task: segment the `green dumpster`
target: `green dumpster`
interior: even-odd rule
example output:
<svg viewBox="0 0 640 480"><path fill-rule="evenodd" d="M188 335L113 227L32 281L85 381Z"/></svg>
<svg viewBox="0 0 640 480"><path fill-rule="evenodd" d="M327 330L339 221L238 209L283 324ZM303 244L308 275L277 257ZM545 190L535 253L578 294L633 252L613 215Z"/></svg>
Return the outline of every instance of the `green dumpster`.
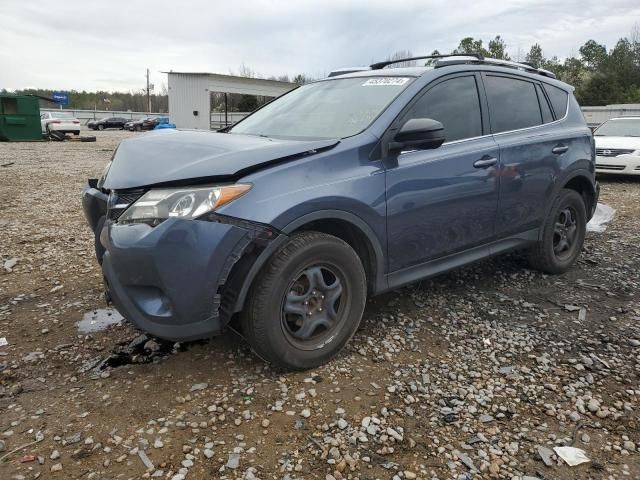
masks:
<svg viewBox="0 0 640 480"><path fill-rule="evenodd" d="M30 141L42 139L39 104L38 97L27 95L22 95L0 94L0 141Z"/></svg>

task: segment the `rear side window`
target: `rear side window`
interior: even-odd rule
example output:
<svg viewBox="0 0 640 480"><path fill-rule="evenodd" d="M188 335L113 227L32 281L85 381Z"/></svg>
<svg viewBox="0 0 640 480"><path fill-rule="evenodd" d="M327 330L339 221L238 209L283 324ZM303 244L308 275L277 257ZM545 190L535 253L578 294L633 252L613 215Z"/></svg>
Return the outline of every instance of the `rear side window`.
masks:
<svg viewBox="0 0 640 480"><path fill-rule="evenodd" d="M536 84L536 91L538 95L538 98L541 110L543 123L549 123L553 121L553 116L546 97L540 85Z"/></svg>
<svg viewBox="0 0 640 480"><path fill-rule="evenodd" d="M445 137L447 142L469 138L477 137L482 135L482 122L479 97L475 76L465 76L463 77L456 77L442 82L429 89L411 108L405 119L418 118L431 118L442 123L445 130Z"/></svg>
<svg viewBox="0 0 640 480"><path fill-rule="evenodd" d="M534 83L509 77L486 75L485 80L485 86L487 94L492 129L493 133L515 130L535 126L542 124L542 118Z"/></svg>
<svg viewBox="0 0 640 480"><path fill-rule="evenodd" d="M563 118L566 114L568 101L568 93L564 90L554 86L545 83L544 87L550 100L557 119Z"/></svg>

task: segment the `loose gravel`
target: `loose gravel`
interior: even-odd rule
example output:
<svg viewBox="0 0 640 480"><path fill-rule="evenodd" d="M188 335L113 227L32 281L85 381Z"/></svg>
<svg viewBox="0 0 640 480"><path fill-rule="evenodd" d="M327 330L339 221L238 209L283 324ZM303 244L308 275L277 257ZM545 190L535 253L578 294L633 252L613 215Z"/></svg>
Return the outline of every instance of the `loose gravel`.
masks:
<svg viewBox="0 0 640 480"><path fill-rule="evenodd" d="M580 262L566 275L548 276L529 270L518 252L483 262L370 300L360 329L345 351L326 366L303 373L276 372L252 355L244 341L234 331L206 342L174 344L147 337L119 319L95 326L96 319L112 319L102 296L101 275L93 254L93 238L82 217L79 193L86 178L98 176L120 140L135 134L98 131L96 143L0 143L0 340L0 391L0 478L16 480L41 478L124 479L389 479L597 479L640 478L640 383L640 179L602 178L601 200L618 210L606 233L588 235ZM581 449L591 461L571 468L553 449L564 445Z"/></svg>

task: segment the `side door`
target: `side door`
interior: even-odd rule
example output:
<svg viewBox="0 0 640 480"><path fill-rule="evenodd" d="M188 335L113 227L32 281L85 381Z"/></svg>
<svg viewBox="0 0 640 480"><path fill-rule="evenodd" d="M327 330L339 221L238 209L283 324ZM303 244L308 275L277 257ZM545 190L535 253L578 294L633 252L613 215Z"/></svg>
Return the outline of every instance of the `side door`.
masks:
<svg viewBox="0 0 640 480"><path fill-rule="evenodd" d="M390 273L417 266L426 262L488 242L494 237L494 226L498 200L498 188L494 173L498 162L498 148L489 132L488 118L479 73L468 72L449 76L436 80L419 93L385 134L383 140L391 141L398 130L407 120L414 118L430 118L441 122L444 127L445 143L436 149L405 151L387 154L386 162L387 227L388 247L388 269Z"/></svg>
<svg viewBox="0 0 640 480"><path fill-rule="evenodd" d="M487 96L492 132L500 150L500 165L497 173L500 187L500 198L496 223L496 234L500 237L530 233L533 238L543 218L547 198L562 167L563 160L571 155L572 142L560 121L566 114L566 107L560 112L554 113L550 106L547 94L542 84L528 77L499 73L484 72L482 76Z"/></svg>

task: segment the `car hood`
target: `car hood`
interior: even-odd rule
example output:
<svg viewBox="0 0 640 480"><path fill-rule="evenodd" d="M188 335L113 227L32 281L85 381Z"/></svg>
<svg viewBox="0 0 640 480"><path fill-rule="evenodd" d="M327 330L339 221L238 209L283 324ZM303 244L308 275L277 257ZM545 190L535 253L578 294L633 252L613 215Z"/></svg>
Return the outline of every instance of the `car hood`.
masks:
<svg viewBox="0 0 640 480"><path fill-rule="evenodd" d="M236 178L263 165L313 154L320 150L331 148L339 143L338 139L326 140L284 140L247 135L166 129L148 133L122 142L117 149L108 172L102 182L102 188L118 190L192 180L200 181Z"/></svg>
<svg viewBox="0 0 640 480"><path fill-rule="evenodd" d="M598 148L629 149L640 149L640 137L627 137L605 136L594 136L596 147Z"/></svg>

